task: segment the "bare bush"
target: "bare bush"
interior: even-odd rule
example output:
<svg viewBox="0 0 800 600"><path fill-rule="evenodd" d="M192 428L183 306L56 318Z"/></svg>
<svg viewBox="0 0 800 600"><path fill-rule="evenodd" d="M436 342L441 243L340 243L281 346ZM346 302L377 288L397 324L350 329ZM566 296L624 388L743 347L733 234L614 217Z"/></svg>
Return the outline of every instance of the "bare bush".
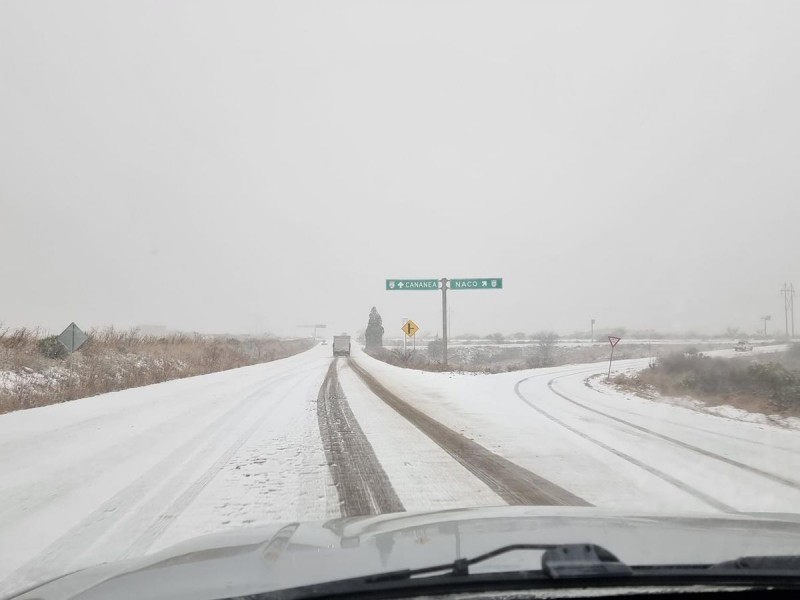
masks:
<svg viewBox="0 0 800 600"><path fill-rule="evenodd" d="M38 340L38 348L40 352L44 357L54 359L62 359L67 356L68 352L65 346L58 340L57 336L49 336Z"/></svg>
<svg viewBox="0 0 800 600"><path fill-rule="evenodd" d="M666 356L660 360L657 366L616 382L630 389L655 390L666 395L675 396L689 395L710 404L726 403L747 410L795 415L800 415L800 371L793 367L793 354L791 350L778 360L752 360L713 358L696 354L674 353Z"/></svg>
<svg viewBox="0 0 800 600"><path fill-rule="evenodd" d="M444 348L444 342L437 336L436 338L428 342L427 351L428 357L433 360L441 361L443 356Z"/></svg>

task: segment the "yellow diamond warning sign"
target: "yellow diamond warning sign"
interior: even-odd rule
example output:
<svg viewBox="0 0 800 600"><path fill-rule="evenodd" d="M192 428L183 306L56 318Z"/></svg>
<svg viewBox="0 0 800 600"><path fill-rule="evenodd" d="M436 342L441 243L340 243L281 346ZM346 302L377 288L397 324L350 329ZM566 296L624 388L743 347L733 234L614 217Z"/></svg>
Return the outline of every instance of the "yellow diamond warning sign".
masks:
<svg viewBox="0 0 800 600"><path fill-rule="evenodd" d="M415 324L412 320L408 320L403 324L402 329L407 336L413 337L419 329L416 323Z"/></svg>

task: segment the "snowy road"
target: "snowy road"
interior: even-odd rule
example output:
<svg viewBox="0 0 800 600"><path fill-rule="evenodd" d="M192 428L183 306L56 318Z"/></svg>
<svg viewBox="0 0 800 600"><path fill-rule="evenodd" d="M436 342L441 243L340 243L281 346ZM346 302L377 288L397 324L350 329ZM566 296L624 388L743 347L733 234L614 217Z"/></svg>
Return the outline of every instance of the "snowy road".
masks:
<svg viewBox="0 0 800 600"><path fill-rule="evenodd" d="M602 363L492 375L429 373L398 369L355 351L352 359L332 361L328 347L320 346L290 359L0 416L0 594L89 564L142 554L200 534L257 523L318 519L380 512L510 504L568 504L651 511L796 511L800 503L800 438L795 431L764 424L748 423L587 387L585 378L606 371ZM624 361L615 368L645 367L647 361Z"/></svg>

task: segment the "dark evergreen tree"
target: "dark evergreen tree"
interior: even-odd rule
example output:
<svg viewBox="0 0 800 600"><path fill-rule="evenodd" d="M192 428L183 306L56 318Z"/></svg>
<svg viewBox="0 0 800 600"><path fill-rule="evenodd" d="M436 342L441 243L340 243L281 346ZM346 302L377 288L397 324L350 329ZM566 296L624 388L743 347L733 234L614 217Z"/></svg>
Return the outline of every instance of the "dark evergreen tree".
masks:
<svg viewBox="0 0 800 600"><path fill-rule="evenodd" d="M384 328L382 325L382 319L376 308L372 307L369 316L368 324L365 333L366 349L367 351L379 349L383 347L382 336L383 338Z"/></svg>

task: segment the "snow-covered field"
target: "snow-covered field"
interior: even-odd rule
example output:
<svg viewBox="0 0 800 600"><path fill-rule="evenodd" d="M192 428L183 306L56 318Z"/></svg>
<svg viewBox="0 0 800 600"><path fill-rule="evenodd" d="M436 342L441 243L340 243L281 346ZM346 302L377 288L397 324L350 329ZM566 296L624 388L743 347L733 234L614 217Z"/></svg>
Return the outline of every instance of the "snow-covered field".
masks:
<svg viewBox="0 0 800 600"><path fill-rule="evenodd" d="M319 346L305 353L272 363L134 389L0 416L0 593L89 564L143 554L199 534L272 521L323 519L342 515L342 487L333 479L320 429L317 401L331 361L330 346ZM575 365L494 375L435 373L406 370L381 363L355 349L353 360L404 402L472 442L593 505L610 508L655 511L797 511L800 504L800 436L789 428L699 411L690 407L646 400L586 385L586 377L604 372L608 364ZM337 373L344 399L400 503L407 511L505 504L497 488L378 398L345 360L338 360ZM646 367L647 359L615 363L615 370ZM713 353L734 355L732 349Z"/></svg>

